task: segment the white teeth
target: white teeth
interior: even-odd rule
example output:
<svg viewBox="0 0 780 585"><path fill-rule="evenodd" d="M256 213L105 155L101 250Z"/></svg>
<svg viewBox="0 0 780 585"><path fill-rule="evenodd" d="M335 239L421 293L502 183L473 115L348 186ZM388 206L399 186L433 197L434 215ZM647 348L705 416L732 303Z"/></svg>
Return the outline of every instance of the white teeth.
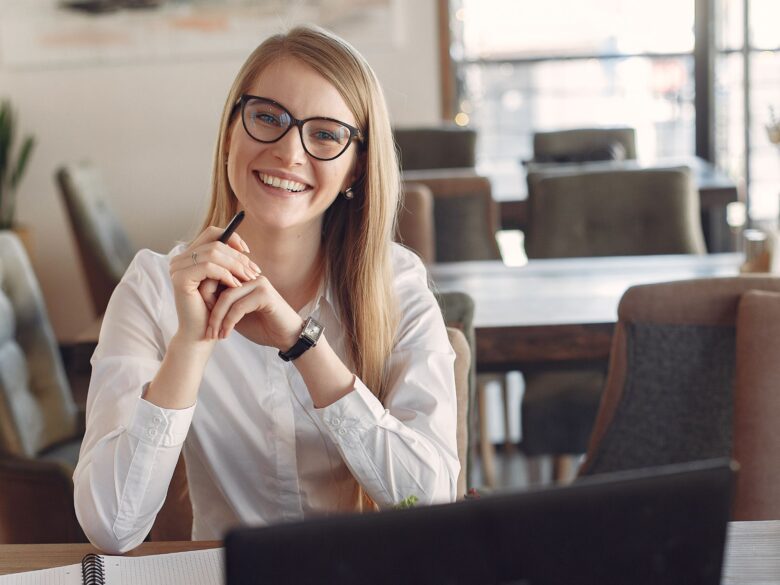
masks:
<svg viewBox="0 0 780 585"><path fill-rule="evenodd" d="M307 185L290 180L284 179L263 173L257 173L262 182L266 184L293 192L299 192L305 189Z"/></svg>

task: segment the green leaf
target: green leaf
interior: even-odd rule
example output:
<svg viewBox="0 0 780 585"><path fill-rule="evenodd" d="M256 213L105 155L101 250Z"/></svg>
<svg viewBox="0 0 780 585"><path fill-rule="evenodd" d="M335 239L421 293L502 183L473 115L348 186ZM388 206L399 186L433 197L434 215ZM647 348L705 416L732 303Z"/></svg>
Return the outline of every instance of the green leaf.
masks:
<svg viewBox="0 0 780 585"><path fill-rule="evenodd" d="M16 164L16 166L10 177L9 183L11 194L15 191L24 172L35 143L33 136L27 136L22 145Z"/></svg>
<svg viewBox="0 0 780 585"><path fill-rule="evenodd" d="M418 501L417 496L411 495L404 499L393 507L396 509L402 509L411 508L415 506Z"/></svg>

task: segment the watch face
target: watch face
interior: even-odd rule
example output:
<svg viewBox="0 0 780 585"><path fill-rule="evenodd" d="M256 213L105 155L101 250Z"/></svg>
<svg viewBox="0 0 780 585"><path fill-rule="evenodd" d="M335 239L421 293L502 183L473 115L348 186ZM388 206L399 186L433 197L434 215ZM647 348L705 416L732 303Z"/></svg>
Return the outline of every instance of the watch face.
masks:
<svg viewBox="0 0 780 585"><path fill-rule="evenodd" d="M323 329L322 325L312 318L309 318L306 322L303 330L302 335L310 339L311 341L316 342L319 338L321 334Z"/></svg>

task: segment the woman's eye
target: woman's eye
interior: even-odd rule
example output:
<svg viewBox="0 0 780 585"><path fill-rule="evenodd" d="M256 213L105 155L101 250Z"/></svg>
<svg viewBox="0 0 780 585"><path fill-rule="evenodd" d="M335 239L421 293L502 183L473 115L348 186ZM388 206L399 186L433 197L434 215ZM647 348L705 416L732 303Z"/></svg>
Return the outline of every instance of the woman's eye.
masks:
<svg viewBox="0 0 780 585"><path fill-rule="evenodd" d="M276 126L280 126L281 124L279 117L272 114L259 112L260 113L254 113L252 116L253 121L262 124Z"/></svg>
<svg viewBox="0 0 780 585"><path fill-rule="evenodd" d="M314 139L325 141L338 141L336 135L332 132L324 130L320 130L314 133Z"/></svg>

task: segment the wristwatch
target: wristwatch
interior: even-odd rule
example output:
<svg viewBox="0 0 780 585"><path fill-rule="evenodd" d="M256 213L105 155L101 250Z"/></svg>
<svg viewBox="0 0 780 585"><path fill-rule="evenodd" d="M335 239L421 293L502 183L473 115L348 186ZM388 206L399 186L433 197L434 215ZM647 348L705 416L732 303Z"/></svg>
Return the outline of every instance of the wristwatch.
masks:
<svg viewBox="0 0 780 585"><path fill-rule="evenodd" d="M306 351L316 345L324 329L322 325L310 316L305 322L301 333L296 343L291 348L286 351L279 351L279 357L286 361L292 361L299 357Z"/></svg>

